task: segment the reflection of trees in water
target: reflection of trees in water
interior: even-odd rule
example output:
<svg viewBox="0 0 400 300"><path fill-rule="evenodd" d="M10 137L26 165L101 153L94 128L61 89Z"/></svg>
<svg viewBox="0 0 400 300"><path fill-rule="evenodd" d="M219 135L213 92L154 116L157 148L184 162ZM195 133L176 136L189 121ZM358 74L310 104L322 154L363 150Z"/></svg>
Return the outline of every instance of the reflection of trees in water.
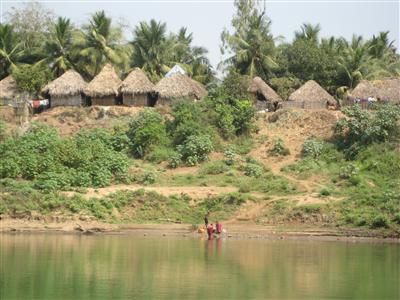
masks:
<svg viewBox="0 0 400 300"><path fill-rule="evenodd" d="M396 291L395 278L400 256L397 245L379 245L309 242L245 240L231 240L215 239L211 241L194 239L164 238L144 238L121 236L35 235L5 235L1 237L0 296L23 299L28 298L52 299L57 298L152 298L170 299L179 298L230 298L234 299L251 298L261 298L344 297L350 295L357 298L373 298L392 297Z"/></svg>

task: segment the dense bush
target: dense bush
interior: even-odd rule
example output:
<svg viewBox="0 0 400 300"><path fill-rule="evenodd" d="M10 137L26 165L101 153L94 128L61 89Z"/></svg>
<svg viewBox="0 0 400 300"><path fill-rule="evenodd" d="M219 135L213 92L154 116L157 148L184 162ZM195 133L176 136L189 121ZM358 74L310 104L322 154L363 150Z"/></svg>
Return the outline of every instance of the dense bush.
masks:
<svg viewBox="0 0 400 300"><path fill-rule="evenodd" d="M304 143L303 146L302 152L305 157L311 157L315 159L322 155L325 146L324 142L321 141L315 138L307 138Z"/></svg>
<svg viewBox="0 0 400 300"><path fill-rule="evenodd" d="M41 124L33 124L29 130L22 136L8 139L0 144L0 178L21 178L34 180L37 188L54 190L72 186L104 186L110 184L113 179L122 180L127 173L128 159L124 153L116 151L112 142L113 138L109 132L97 129L93 131L84 131L70 138L60 138L55 130Z"/></svg>
<svg viewBox="0 0 400 300"><path fill-rule="evenodd" d="M166 129L165 124L163 118L160 114L155 111L151 109L144 109L134 116L129 125L129 129L127 133L128 137L130 141L130 145L132 152L135 157L141 158L150 152L151 148L157 145L162 144L166 142Z"/></svg>
<svg viewBox="0 0 400 300"><path fill-rule="evenodd" d="M399 127L397 123L400 119L400 107L388 104L383 105L378 105L375 111L371 111L363 110L358 106L347 107L342 110L346 117L337 122L334 128L337 141L340 148L344 150L347 158L354 159L358 152L364 147L373 143L379 143L392 140L399 137Z"/></svg>
<svg viewBox="0 0 400 300"><path fill-rule="evenodd" d="M181 145L177 146L177 151L181 156L182 161L191 166L195 165L207 159L208 155L213 149L213 145L210 136L206 135L200 135L198 136L191 136L187 138L185 142Z"/></svg>

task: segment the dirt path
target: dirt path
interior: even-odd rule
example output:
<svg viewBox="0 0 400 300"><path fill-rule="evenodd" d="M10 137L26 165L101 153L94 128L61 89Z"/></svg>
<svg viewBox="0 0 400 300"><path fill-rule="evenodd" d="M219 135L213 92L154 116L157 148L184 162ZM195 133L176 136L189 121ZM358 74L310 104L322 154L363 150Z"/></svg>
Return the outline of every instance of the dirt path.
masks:
<svg viewBox="0 0 400 300"><path fill-rule="evenodd" d="M125 190L132 191L143 189L147 191L153 191L165 196L178 195L187 195L195 199L199 199L238 191L237 187L223 187L209 186L205 187L193 186L165 187L167 186L153 186L131 185L115 185L111 186L97 189L88 188L86 193L82 195L87 198L100 198L116 192ZM71 196L75 194L75 192L65 192L66 195Z"/></svg>

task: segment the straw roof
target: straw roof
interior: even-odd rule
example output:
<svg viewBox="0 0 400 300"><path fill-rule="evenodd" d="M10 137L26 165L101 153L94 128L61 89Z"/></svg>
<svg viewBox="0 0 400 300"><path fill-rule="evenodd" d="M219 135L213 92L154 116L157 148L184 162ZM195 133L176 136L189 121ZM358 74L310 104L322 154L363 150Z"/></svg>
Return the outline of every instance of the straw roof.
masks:
<svg viewBox="0 0 400 300"><path fill-rule="evenodd" d="M349 95L352 98L366 99L369 97L373 97L378 98L382 100L396 103L400 103L400 77L396 78L390 78L382 80L367 81L365 80L361 81L356 87Z"/></svg>
<svg viewBox="0 0 400 300"><path fill-rule="evenodd" d="M207 92L204 86L200 83L192 79L185 75L180 74L176 74L170 77L165 77L158 82L155 87L155 91L159 94L160 97L167 98L180 98L193 97L197 99L200 99L207 95Z"/></svg>
<svg viewBox="0 0 400 300"><path fill-rule="evenodd" d="M152 92L154 91L154 85L140 68L135 68L126 78L122 83L121 88L122 93L131 94L140 94Z"/></svg>
<svg viewBox="0 0 400 300"><path fill-rule="evenodd" d="M84 80L80 74L73 70L69 70L58 78L51 82L46 85L41 92L48 93L52 96L70 96L79 94L84 91L88 84Z"/></svg>
<svg viewBox="0 0 400 300"><path fill-rule="evenodd" d="M0 98L3 99L12 99L18 96L21 92L18 88L15 79L10 75L0 81Z"/></svg>
<svg viewBox="0 0 400 300"><path fill-rule="evenodd" d="M119 91L119 87L121 86L122 81L121 81L112 65L106 64L98 75L95 76L93 80L89 83L84 91L87 96L94 97L101 97L114 95L118 95Z"/></svg>
<svg viewBox="0 0 400 300"><path fill-rule="evenodd" d="M267 101L277 102L282 101L281 97L264 81L259 77L254 77L251 81L249 86L248 91L252 93L258 93L262 94Z"/></svg>
<svg viewBox="0 0 400 300"><path fill-rule="evenodd" d="M332 104L332 105L336 104L336 99L332 96L317 83L313 80L309 80L303 85L289 96L288 101L309 102L316 102L320 101L326 103Z"/></svg>

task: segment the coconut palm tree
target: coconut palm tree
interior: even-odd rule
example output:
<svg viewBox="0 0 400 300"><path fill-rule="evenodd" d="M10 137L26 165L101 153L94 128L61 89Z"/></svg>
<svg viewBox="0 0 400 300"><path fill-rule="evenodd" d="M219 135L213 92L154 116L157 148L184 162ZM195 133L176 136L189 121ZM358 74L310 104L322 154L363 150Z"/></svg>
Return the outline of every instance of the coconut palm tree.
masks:
<svg viewBox="0 0 400 300"><path fill-rule="evenodd" d="M301 29L300 31L295 31L295 41L300 39L309 41L316 45L320 44L319 43L319 34L321 30L321 28L320 24L314 25L313 25L309 23L306 23L302 24Z"/></svg>
<svg viewBox="0 0 400 300"><path fill-rule="evenodd" d="M248 22L247 26L243 26L241 30L232 35L227 35L223 36L223 42L229 45L233 53L233 55L227 58L223 63L223 65L229 65L233 66L238 70L240 74L250 75L252 77L257 75L265 79L269 78L277 65L274 59L275 51L274 39L270 33L270 26L271 22L265 17L264 12L258 14L254 14L247 20Z"/></svg>
<svg viewBox="0 0 400 300"><path fill-rule="evenodd" d="M374 35L368 44L369 44L370 49L369 51L372 56L376 58L383 58L385 54L385 53L390 52L395 53L394 41L389 41L389 31L385 31L387 32L380 32L378 36Z"/></svg>
<svg viewBox="0 0 400 300"><path fill-rule="evenodd" d="M133 46L132 65L135 67L140 67L155 81L161 78L165 72L167 72L169 68L169 63L171 56L173 40L166 37L166 23L156 22L153 18L150 23L142 22L134 28L134 38L131 43Z"/></svg>
<svg viewBox="0 0 400 300"><path fill-rule="evenodd" d="M72 57L75 46L73 42L73 28L71 24L69 19L65 18L59 17L56 22L51 29L50 37L46 42L44 46L44 53L46 53L46 57L37 63L44 63L48 64L53 73L54 76L57 77L61 76L62 74L73 66Z"/></svg>
<svg viewBox="0 0 400 300"><path fill-rule="evenodd" d="M88 25L84 27L83 43L81 43L81 47L83 48L80 53L84 60L91 62L91 68L86 69L86 72L93 76L98 73L105 62L109 62L123 69L127 69L128 59L131 51L130 47L124 44L122 38L122 31L120 27L111 27L112 20L106 16L104 11L94 13Z"/></svg>
<svg viewBox="0 0 400 300"><path fill-rule="evenodd" d="M9 25L0 23L0 65L1 69L0 73L0 77L3 77L8 74L14 69L16 69L18 64L23 58L24 54L24 50L23 43L18 41L17 40L14 34L13 28Z"/></svg>

